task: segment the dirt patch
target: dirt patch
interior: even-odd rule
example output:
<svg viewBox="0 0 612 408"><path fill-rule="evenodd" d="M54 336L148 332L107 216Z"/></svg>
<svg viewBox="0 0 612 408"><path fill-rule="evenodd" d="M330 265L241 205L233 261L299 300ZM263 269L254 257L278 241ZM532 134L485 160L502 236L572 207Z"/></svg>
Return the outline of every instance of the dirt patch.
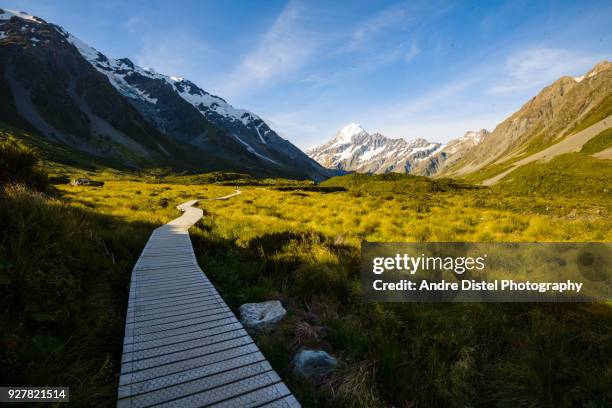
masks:
<svg viewBox="0 0 612 408"><path fill-rule="evenodd" d="M612 160L612 148L609 148L594 154L592 156L598 159L603 159Z"/></svg>

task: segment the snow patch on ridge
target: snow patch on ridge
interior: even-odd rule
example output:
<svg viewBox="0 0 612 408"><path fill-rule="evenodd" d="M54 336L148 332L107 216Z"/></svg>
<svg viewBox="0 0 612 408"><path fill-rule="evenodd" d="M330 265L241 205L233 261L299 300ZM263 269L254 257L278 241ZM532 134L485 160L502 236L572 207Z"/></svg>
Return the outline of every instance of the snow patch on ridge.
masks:
<svg viewBox="0 0 612 408"><path fill-rule="evenodd" d="M259 153L250 145L237 136L235 134L234 136L240 143L244 145L249 152L255 155L260 158L271 162L275 164L279 164L277 162L270 158Z"/></svg>
<svg viewBox="0 0 612 408"><path fill-rule="evenodd" d="M357 145L359 146L353 146L349 148L346 149L339 154L337 154L337 157L336 162L337 162L349 159L353 154L353 152L360 148L361 146Z"/></svg>
<svg viewBox="0 0 612 408"><path fill-rule="evenodd" d="M20 19L26 20L38 24L44 21L37 17L31 15L27 13L20 11L4 9L0 9L0 20L9 20L13 17L22 18Z"/></svg>
<svg viewBox="0 0 612 408"><path fill-rule="evenodd" d="M221 98L210 94L196 87L191 82L180 79L180 81L172 81L177 92L181 97L201 111L201 106L204 106L218 114L234 121L239 120L246 126L252 122L258 120L262 120L258 116L251 112L243 109L238 109L229 104Z"/></svg>
<svg viewBox="0 0 612 408"><path fill-rule="evenodd" d="M306 154L313 152L319 148L320 146L319 144L316 144L312 145L305 150Z"/></svg>
<svg viewBox="0 0 612 408"><path fill-rule="evenodd" d="M260 128L263 124L263 122L261 123L255 127L257 134L259 137L259 138L263 144L267 144L266 140L263 137L260 132Z"/></svg>
<svg viewBox="0 0 612 408"><path fill-rule="evenodd" d="M369 150L362 154L359 158L360 161L366 161L372 158L381 153L385 150L385 146L381 146L372 150Z"/></svg>

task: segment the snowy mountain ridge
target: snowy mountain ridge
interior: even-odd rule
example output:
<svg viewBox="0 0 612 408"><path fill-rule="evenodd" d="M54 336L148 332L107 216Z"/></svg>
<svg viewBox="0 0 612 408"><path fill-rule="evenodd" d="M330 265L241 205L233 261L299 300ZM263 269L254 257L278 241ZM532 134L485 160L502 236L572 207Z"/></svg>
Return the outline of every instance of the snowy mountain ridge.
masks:
<svg viewBox="0 0 612 408"><path fill-rule="evenodd" d="M430 142L424 139L416 139L409 142L403 139L390 139L378 133L370 134L359 125L354 122L342 128L329 142L319 146L314 146L306 151L309 156L324 166L333 169L372 173L403 172L409 172L412 167L421 160L441 149L443 145L439 143Z"/></svg>
<svg viewBox="0 0 612 408"><path fill-rule="evenodd" d="M130 98L154 104L158 102L157 98L152 97L146 89L142 89L135 84L131 84L125 79L132 75L137 74L153 79L162 80L171 86L178 95L197 109L205 116L216 114L232 122L239 121L245 126L254 126L260 140L263 144L267 144L265 137L271 129L260 130L263 120L255 114L247 110L235 108L224 100L203 90L193 83L181 77L163 75L150 68L144 68L137 65L127 58L117 59L109 58L67 31L63 27L55 25L59 33L65 37L68 42L75 46L82 56L97 70L106 76L110 82L121 94ZM14 16L35 24L46 23L42 19L20 11L1 9L5 11L0 15L0 20L9 20ZM257 153L255 149L239 137L234 135L238 142L246 146L249 151L263 159L273 162L275 161L261 154Z"/></svg>
<svg viewBox="0 0 612 408"><path fill-rule="evenodd" d="M203 90L193 83L181 77L163 75L150 68L144 68L137 65L127 58L119 59L111 59L60 27L59 28L66 39L78 49L82 56L100 72L106 75L115 88L124 95L134 99L141 99L153 104L157 104L157 99L152 97L143 89L126 81L126 78L136 73L149 78L162 80L168 84L184 99L205 115L213 112L232 121L239 121L246 126L262 120L259 116L247 110L235 108L224 100ZM264 137L260 134L261 143L266 143Z"/></svg>
<svg viewBox="0 0 612 408"><path fill-rule="evenodd" d="M170 163L177 167L223 170L239 170L252 173L322 180L337 173L320 166L287 140L281 137L260 117L252 112L232 106L224 99L205 91L187 79L160 74L153 69L140 67L127 58L111 59L60 26L23 12L0 9L0 56L6 75L0 79L16 97L14 109L44 137L96 156L109 158L130 167ZM49 109L63 109L62 115L39 115ZM29 96L34 88L45 97L34 100ZM15 115L3 119L18 124Z"/></svg>
<svg viewBox="0 0 612 408"><path fill-rule="evenodd" d="M408 173L423 175L434 175L441 165L452 156L460 157L468 150L481 143L489 133L487 130L469 131L460 138L452 140L445 144L429 141L423 138L419 138L409 141L402 138L396 139L388 138L378 133L370 134L357 124L352 123L342 128L328 143L310 148L305 153L325 167L334 169L367 173L387 173L391 172Z"/></svg>

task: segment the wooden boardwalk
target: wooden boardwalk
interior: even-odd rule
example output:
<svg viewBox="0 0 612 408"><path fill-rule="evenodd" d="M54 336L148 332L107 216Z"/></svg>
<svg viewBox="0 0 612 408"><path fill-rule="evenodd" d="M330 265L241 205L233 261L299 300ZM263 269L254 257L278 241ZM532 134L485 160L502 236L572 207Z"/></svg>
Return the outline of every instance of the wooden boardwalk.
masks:
<svg viewBox="0 0 612 408"><path fill-rule="evenodd" d="M203 216L202 210L192 207L198 200L193 200L178 206L184 212L182 216L154 230L133 270L129 296L117 406L122 407L296 407L300 406L199 267L189 238L188 229ZM226 199L241 193L237 193L218 199Z"/></svg>

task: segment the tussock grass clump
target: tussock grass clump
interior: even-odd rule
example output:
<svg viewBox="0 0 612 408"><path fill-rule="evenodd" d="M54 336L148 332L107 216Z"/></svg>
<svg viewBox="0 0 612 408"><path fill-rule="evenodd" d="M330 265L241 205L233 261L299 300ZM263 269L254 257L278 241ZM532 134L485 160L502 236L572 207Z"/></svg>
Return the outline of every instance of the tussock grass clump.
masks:
<svg viewBox="0 0 612 408"><path fill-rule="evenodd" d="M0 185L17 184L23 184L40 191L45 190L48 185L48 179L46 173L40 170L39 165L39 155L37 151L21 142L17 139L11 136L2 134L0 138Z"/></svg>

